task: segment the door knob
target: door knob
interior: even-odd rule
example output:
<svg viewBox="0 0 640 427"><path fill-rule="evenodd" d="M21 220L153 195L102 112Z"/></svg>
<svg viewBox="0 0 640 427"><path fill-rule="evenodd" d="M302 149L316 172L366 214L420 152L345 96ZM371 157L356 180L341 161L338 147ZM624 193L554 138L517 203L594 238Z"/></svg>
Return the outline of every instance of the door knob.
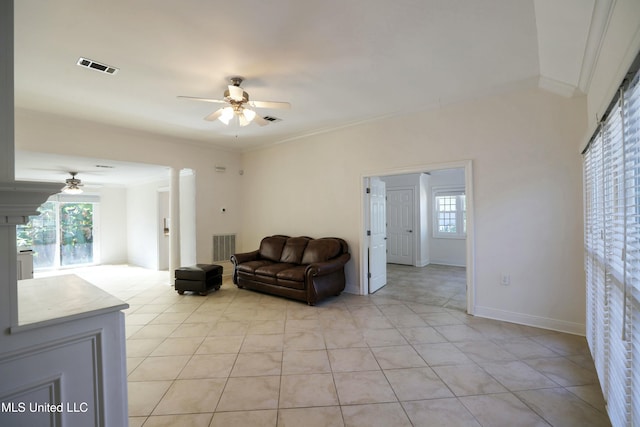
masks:
<svg viewBox="0 0 640 427"><path fill-rule="evenodd" d="M407 232L412 233L412 230L406 230Z"/></svg>

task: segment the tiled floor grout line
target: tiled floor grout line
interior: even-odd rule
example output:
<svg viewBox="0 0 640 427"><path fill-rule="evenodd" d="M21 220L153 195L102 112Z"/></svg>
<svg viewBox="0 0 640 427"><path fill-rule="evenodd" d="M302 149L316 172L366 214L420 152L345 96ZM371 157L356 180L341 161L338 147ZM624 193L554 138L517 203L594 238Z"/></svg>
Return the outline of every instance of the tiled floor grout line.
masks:
<svg viewBox="0 0 640 427"><path fill-rule="evenodd" d="M501 399L516 402L543 422L560 424L553 414L539 404L541 398L560 396L601 413L598 400L593 400L594 387L588 358L581 340L564 334L468 316L454 309L442 307L430 307L417 303L393 299L386 296L358 297L347 294L312 308L275 297L248 291L239 291L227 281L219 294L215 292L206 297L178 298L172 289L154 289L146 293L140 283L132 286L137 292L127 293L124 286L117 289L127 294L133 310L126 314L137 324L127 324L128 343L140 339L131 357L137 359L127 376L141 368L135 382L167 381L154 377L150 358L181 352L179 345L190 345L171 362L177 372L147 414L143 406L139 406L145 415L136 416L135 425L150 424L155 412L171 391L188 369L193 368L184 379L215 379L217 397L213 408L205 407L211 427L242 411L234 410L222 412L218 410L242 354L263 353L272 340L259 338L278 332L282 338L279 366L279 382L271 381L273 393L278 384L276 407L271 411L276 423L301 413L297 409L324 407L317 405L282 408L284 392L291 395L292 381L283 386L288 375L316 375L328 368L336 395L336 411L332 413L346 425L352 416L370 406L374 413L382 402L365 404L340 401L334 363L330 353L339 350L365 348L376 364L375 371L384 374L384 387L381 377L377 380L389 398L393 397L404 417L414 423L419 422L411 418L432 405L423 405L439 400L451 407L454 402L478 423L484 422L478 410L480 403ZM402 387L411 387L389 377L392 371L429 369L437 386L447 390L451 397L404 391L394 388L394 381ZM445 344L466 357L470 372L478 372L480 382L469 387L461 385L454 367L465 360L446 360ZM234 355L208 360L225 362L219 369L204 369L204 376L196 378L201 367L196 366L200 349L204 350L202 356ZM514 378L497 370L502 361L513 364L514 374L527 376L527 388L521 391L513 385ZM502 392L481 392L483 377L502 388ZM236 350L237 339L226 340L223 347L216 347L216 336L242 336ZM313 362L305 364L305 350L311 357L326 358L327 368ZM193 409L189 406L171 416L180 419ZM332 316L347 328L333 328L328 321ZM343 358L347 372L359 372L349 367L353 362ZM334 355L347 358L358 352L347 352ZM344 338L334 331L352 331ZM275 321L282 321L282 330L278 331ZM556 371L562 379L561 385L555 378ZM321 353L314 349L318 344L323 346ZM165 334L159 339L151 337L156 334ZM255 336L248 347L248 336ZM566 373L558 369L571 367ZM147 390L141 384L136 390ZM544 390L557 390L548 395ZM260 377L258 364L255 376ZM285 358L288 352L297 353ZM248 355L246 363L253 363ZM491 353L493 348L502 353ZM139 404L149 405L142 399ZM206 321L209 312L212 320ZM527 351L534 355L525 357ZM423 367L411 367L423 363Z"/></svg>

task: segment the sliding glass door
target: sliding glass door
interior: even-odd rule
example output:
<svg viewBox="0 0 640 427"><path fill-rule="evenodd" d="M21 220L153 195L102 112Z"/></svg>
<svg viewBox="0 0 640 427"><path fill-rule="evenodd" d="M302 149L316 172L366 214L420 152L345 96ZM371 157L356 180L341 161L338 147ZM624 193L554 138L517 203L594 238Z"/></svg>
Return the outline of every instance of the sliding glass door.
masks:
<svg viewBox="0 0 640 427"><path fill-rule="evenodd" d="M97 211L97 203L81 201L48 201L39 208L41 215L30 217L28 224L17 227L17 245L19 250L32 249L34 256L34 270L53 269L61 267L76 266L93 264L97 261L94 256L94 221Z"/></svg>
<svg viewBox="0 0 640 427"><path fill-rule="evenodd" d="M64 266L70 265L87 264L93 263L93 203L60 203L59 210L60 250L60 264Z"/></svg>

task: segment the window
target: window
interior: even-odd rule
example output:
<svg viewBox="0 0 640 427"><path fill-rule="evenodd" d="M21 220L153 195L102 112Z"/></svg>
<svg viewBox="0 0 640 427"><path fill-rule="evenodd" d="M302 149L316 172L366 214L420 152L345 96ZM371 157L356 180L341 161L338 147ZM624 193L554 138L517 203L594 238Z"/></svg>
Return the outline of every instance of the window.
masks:
<svg viewBox="0 0 640 427"><path fill-rule="evenodd" d="M587 309L586 334L613 426L626 426L637 425L640 421L640 83L640 73L636 73L635 77L624 84L617 98L584 153L583 174L584 185L585 265L587 296Z"/></svg>
<svg viewBox="0 0 640 427"><path fill-rule="evenodd" d="M458 188L433 188L433 238L453 238L464 239L466 236L466 202L464 189Z"/></svg>
<svg viewBox="0 0 640 427"><path fill-rule="evenodd" d="M32 249L34 256L34 270L53 269L61 267L93 264L97 262L97 255L94 249L94 222L98 206L93 197L89 196L69 198L59 195L42 204L39 209L40 215L31 217L27 224L16 226L17 246L19 250Z"/></svg>

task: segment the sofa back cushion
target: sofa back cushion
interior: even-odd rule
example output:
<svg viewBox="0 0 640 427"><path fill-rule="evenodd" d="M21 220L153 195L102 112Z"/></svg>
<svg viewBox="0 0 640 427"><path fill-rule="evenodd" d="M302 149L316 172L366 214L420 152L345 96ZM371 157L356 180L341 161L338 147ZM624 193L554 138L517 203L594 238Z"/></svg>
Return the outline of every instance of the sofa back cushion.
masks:
<svg viewBox="0 0 640 427"><path fill-rule="evenodd" d="M261 242L259 252L261 258L277 262L280 260L284 246L288 238L284 236L271 236L269 237L265 237Z"/></svg>
<svg viewBox="0 0 640 427"><path fill-rule="evenodd" d="M296 264L300 264L303 256L304 251L310 239L306 237L296 237L287 239L286 243L284 247L280 258L280 262Z"/></svg>
<svg viewBox="0 0 640 427"><path fill-rule="evenodd" d="M301 263L304 264L308 264L327 261L341 254L341 245L338 240L331 238L322 238L320 239L310 240L305 249L304 252Z"/></svg>

